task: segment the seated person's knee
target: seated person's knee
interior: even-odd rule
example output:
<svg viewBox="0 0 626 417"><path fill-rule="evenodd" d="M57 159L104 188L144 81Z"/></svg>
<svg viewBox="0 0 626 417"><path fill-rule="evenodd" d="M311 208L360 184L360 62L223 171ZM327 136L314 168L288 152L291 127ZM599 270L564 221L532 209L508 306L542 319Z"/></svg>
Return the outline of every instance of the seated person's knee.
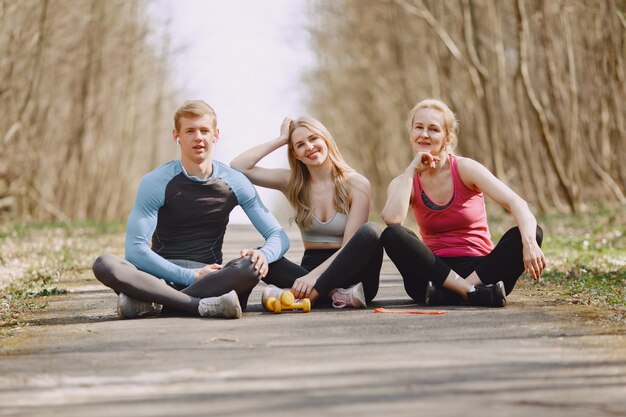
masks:
<svg viewBox="0 0 626 417"><path fill-rule="evenodd" d="M405 228L402 225L398 224L391 224L393 225L389 225L382 231L381 236L381 238L383 241L387 239L394 239L394 237L398 236L402 233Z"/></svg>
<svg viewBox="0 0 626 417"><path fill-rule="evenodd" d="M247 256L242 258L236 259L229 262L225 265L225 267L237 269L241 274L243 276L252 281L256 283L260 282L261 278L259 272L255 269L250 256Z"/></svg>
<svg viewBox="0 0 626 417"><path fill-rule="evenodd" d="M92 269L95 277L105 285L109 286L110 282L113 278L112 270L114 265L120 260L116 256L108 254L105 254L98 257L94 262Z"/></svg>
<svg viewBox="0 0 626 417"><path fill-rule="evenodd" d="M379 225L375 223L370 222L363 224L360 228L357 233L367 239L374 240L378 240L381 235L382 231Z"/></svg>

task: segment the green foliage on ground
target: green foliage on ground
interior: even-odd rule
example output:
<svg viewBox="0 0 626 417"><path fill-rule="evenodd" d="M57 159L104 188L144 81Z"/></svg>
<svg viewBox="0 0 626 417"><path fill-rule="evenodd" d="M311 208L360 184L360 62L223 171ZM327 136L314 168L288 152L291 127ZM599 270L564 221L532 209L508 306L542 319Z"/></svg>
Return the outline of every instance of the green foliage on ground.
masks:
<svg viewBox="0 0 626 417"><path fill-rule="evenodd" d="M119 222L82 222L69 224L63 223L34 223L4 224L0 225L0 336L8 334L10 330L25 324L24 315L33 310L45 307L49 296L67 293L67 284L87 275L96 256L106 252L119 254L123 249L124 224Z"/></svg>
<svg viewBox="0 0 626 417"><path fill-rule="evenodd" d="M521 285L558 295L561 302L571 304L583 304L594 305L614 310L616 319L623 320L626 315L626 212L623 207L608 207L600 206L584 213L568 215L558 214L546 214L538 217L538 222L544 230L543 250L548 260L548 267L539 281L526 277L520 281ZM490 222L495 242L510 227L514 225L510 215L502 212L490 213Z"/></svg>

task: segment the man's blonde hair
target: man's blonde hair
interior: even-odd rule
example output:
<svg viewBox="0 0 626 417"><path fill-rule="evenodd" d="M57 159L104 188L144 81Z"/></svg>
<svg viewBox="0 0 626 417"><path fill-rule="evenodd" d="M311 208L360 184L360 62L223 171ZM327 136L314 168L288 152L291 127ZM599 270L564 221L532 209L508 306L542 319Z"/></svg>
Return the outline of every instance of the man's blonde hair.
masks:
<svg viewBox="0 0 626 417"><path fill-rule="evenodd" d="M180 117L193 118L202 117L206 115L212 119L212 126L215 131L217 124L217 118L214 109L203 100L190 100L184 102L182 106L179 107L174 116L174 123L176 132L180 129Z"/></svg>

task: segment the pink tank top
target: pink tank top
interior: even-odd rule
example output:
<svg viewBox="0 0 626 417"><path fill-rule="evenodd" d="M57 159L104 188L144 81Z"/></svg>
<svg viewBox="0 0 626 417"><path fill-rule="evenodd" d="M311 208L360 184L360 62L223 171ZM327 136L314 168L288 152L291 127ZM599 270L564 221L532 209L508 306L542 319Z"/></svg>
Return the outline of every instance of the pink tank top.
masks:
<svg viewBox="0 0 626 417"><path fill-rule="evenodd" d="M449 160L450 170L453 182L453 194L451 200L441 207L432 201L422 186L419 174L413 178L413 213L418 224L423 241L437 256L447 257L468 256L483 256L488 254L492 251L494 246L489 232L483 194L469 189L465 185L460 178L455 155L449 154Z"/></svg>

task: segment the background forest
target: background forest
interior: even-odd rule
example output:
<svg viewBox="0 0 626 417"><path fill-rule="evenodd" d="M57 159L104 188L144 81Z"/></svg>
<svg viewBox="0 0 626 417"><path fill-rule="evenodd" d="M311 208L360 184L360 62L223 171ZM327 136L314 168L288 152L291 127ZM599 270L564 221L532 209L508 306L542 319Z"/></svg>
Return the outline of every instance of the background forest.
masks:
<svg viewBox="0 0 626 417"><path fill-rule="evenodd" d="M329 126L349 162L372 181L375 212L381 209L388 183L410 160L405 124L408 111L421 98L438 97L449 103L461 121L459 153L478 159L541 211L577 212L598 201L624 206L626 183L626 101L626 0L446 0L319 0L310 2L310 40L318 62L305 77L310 111ZM166 142L153 140L170 129L172 108L178 99L169 80L169 63L174 57L166 32L159 34L146 12L147 0L0 0L0 214L11 221L70 220L119 220L127 217L140 175L167 159Z"/></svg>
<svg viewBox="0 0 626 417"><path fill-rule="evenodd" d="M124 219L129 212L140 176L164 160L163 149L167 142L154 140L170 131L173 94L168 78L168 60L171 56L166 37L156 42L155 22L150 22L146 10L147 1L138 0L0 0L0 143L2 147L0 158L0 208L8 219L25 220Z"/></svg>
<svg viewBox="0 0 626 417"><path fill-rule="evenodd" d="M365 2L358 0L316 1L313 13L313 50L318 51L319 67L309 76L309 86L314 87L310 105L326 122L352 163L368 176L373 185L376 208L382 207L388 182L407 165L411 157L407 139L406 117L410 108L422 98L437 97L450 104L460 120L458 152L480 161L542 211L576 212L599 201L625 204L626 168L622 162L626 157L626 76L624 59L626 55L626 1L460 0L384 0Z"/></svg>

